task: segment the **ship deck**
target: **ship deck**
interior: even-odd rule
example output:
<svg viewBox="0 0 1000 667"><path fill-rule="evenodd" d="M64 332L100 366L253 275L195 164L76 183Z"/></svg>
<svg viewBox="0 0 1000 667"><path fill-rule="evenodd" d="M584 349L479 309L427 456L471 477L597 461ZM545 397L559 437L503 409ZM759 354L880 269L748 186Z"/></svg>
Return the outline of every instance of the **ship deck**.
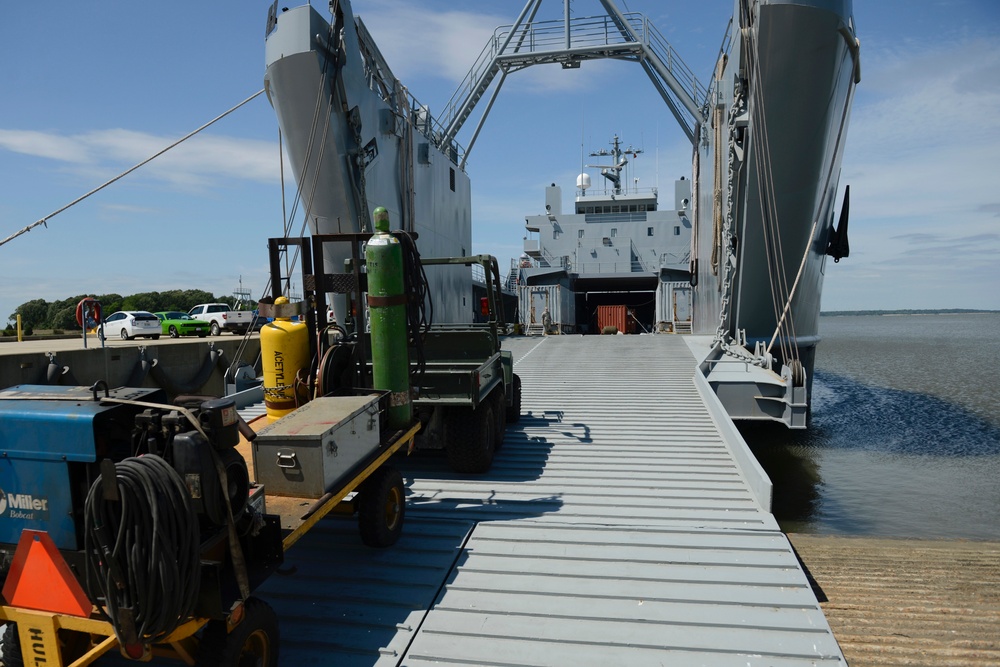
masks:
<svg viewBox="0 0 1000 667"><path fill-rule="evenodd" d="M523 383L522 418L510 427L490 473L475 477L450 473L443 457L422 453L401 461L408 489L406 525L400 542L385 551L362 546L353 520L324 519L287 553L284 567L256 593L274 606L281 620L281 663L300 665L607 665L611 664L800 665L844 664L843 656L795 554L769 510L769 485L726 417L700 391L692 377L696 363L686 336L566 336L507 339Z"/></svg>

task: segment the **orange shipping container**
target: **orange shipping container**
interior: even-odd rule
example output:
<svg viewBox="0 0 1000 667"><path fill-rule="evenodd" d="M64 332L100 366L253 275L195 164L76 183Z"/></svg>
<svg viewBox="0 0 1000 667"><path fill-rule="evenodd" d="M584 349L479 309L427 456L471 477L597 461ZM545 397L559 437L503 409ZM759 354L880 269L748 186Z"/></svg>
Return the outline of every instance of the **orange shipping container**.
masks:
<svg viewBox="0 0 1000 667"><path fill-rule="evenodd" d="M629 316L628 310L625 305L601 305L597 307L597 330L602 333L605 327L612 326L622 333L634 333L634 319Z"/></svg>

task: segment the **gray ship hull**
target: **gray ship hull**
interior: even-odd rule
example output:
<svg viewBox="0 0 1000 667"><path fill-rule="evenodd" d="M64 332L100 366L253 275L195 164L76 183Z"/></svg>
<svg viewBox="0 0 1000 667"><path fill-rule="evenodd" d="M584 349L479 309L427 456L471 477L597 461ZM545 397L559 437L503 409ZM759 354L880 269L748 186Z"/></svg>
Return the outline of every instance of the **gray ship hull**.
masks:
<svg viewBox="0 0 1000 667"><path fill-rule="evenodd" d="M696 298L696 330L707 334L719 326L720 332L739 340L742 332L751 351L759 341L774 354L777 369L797 358L810 378L819 331L818 322L828 243L833 225L848 116L856 78L856 43L851 25L851 2L767 2L753 12L743 40L738 32L732 53L716 84L722 107L714 117L726 125L708 130L715 133L718 155L709 148L700 152L700 183L717 183L699 192L698 271ZM745 94L734 83L742 72L749 87ZM724 260L731 253L727 286Z"/></svg>
<svg viewBox="0 0 1000 667"><path fill-rule="evenodd" d="M308 4L276 15L276 24L267 37L265 87L277 117L310 230L314 235L371 231L370 213L378 205L388 209L392 228L417 232L421 254L426 257L461 256L471 253L471 190L468 176L456 163L457 153L448 155L437 149L425 134L431 130L431 118L394 78L364 29L356 24L349 3L340 3L337 30ZM463 267L428 267L427 274L436 322L469 322L473 318L471 270ZM345 244L328 245L325 252L326 272L342 273L350 250ZM344 301L332 300L339 321L344 322ZM300 235L299 222L290 235Z"/></svg>

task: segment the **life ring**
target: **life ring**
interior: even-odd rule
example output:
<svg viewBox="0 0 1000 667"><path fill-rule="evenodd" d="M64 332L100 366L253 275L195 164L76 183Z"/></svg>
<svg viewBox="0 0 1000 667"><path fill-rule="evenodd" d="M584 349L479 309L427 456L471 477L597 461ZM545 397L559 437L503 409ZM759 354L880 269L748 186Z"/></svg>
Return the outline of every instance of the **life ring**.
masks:
<svg viewBox="0 0 1000 667"><path fill-rule="evenodd" d="M76 322L83 328L90 329L98 325L102 319L102 311L100 302L92 298L84 298L78 304L76 308Z"/></svg>

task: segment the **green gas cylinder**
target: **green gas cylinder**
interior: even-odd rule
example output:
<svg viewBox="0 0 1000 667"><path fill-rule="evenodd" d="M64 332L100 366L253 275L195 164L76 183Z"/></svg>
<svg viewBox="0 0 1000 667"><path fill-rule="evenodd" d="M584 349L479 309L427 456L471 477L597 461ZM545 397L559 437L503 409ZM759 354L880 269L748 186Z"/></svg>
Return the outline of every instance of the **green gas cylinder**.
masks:
<svg viewBox="0 0 1000 667"><path fill-rule="evenodd" d="M389 426L396 429L408 426L412 418L410 395L406 298L404 282L403 252L399 241L389 233L389 216L385 207L377 207L373 213L376 234L368 241L365 253L368 284L368 295L373 373L373 388L390 391L388 418Z"/></svg>

